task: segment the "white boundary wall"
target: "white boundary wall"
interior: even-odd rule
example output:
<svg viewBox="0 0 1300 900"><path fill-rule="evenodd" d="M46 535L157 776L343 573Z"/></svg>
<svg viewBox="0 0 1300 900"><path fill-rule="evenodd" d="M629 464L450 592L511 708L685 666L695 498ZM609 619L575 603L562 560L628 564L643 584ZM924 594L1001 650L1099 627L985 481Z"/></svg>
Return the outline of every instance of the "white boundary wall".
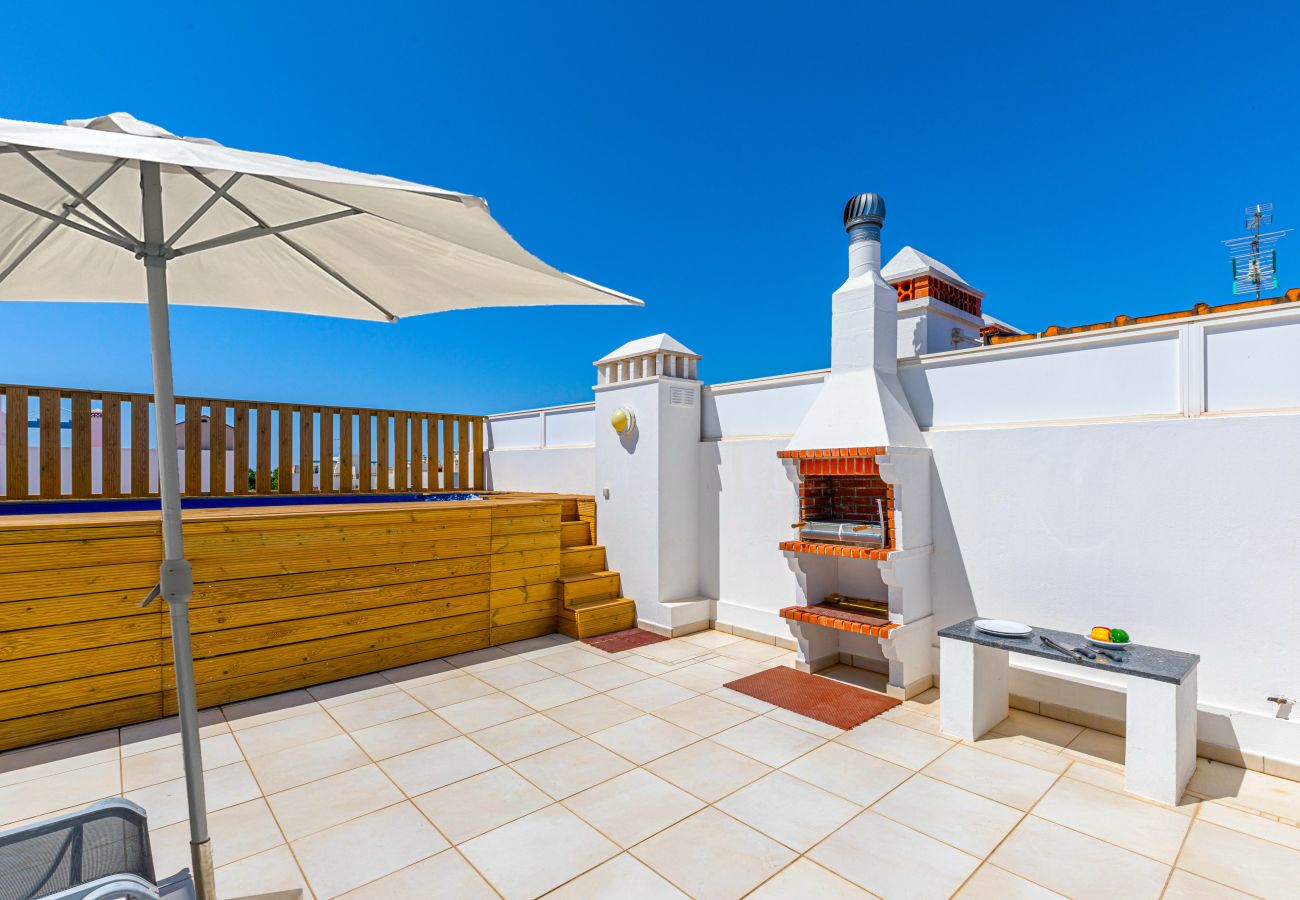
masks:
<svg viewBox="0 0 1300 900"><path fill-rule="evenodd" d="M583 403L514 412L491 416L487 424L488 448L486 471L487 486L491 489L595 494L595 402Z"/></svg>
<svg viewBox="0 0 1300 900"><path fill-rule="evenodd" d="M937 627L977 613L1073 630L1104 624L1125 626L1142 642L1200 653L1200 740L1300 763L1300 723L1284 720L1268 696L1300 697L1300 656L1294 649L1300 614L1300 310L1283 307L1262 312L1221 314L900 360L899 377L934 455L932 503L934 527L933 579ZM700 594L716 599L716 620L788 639L790 630L776 612L794 598L795 574L775 544L788 537L798 509L788 474L776 458L811 403L825 372L812 372L710 386L703 389L700 464ZM587 446L556 445L551 422L558 413L567 440L580 436L587 404L492 418L494 485L500 488L595 491L595 460ZM1029 659L1015 661L1012 690L1051 711L1053 704L1113 721L1123 718L1123 694L1101 674Z"/></svg>

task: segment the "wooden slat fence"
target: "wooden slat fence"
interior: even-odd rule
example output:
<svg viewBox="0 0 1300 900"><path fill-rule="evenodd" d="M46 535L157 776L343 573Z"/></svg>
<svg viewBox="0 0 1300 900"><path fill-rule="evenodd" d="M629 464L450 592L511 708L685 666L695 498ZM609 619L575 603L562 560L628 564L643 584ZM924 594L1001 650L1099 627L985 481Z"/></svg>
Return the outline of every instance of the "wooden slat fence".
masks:
<svg viewBox="0 0 1300 900"><path fill-rule="evenodd" d="M376 409L178 396L175 415L184 496L431 492L484 489L485 417L405 410ZM158 419L151 396L86 390L0 383L0 501L157 496L157 452L150 450Z"/></svg>

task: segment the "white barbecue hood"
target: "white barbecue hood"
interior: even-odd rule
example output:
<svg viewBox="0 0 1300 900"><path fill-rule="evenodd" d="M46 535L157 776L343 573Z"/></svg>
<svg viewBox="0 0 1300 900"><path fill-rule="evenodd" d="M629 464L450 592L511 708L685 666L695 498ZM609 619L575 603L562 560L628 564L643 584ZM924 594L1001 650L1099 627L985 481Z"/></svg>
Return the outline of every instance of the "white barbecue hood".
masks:
<svg viewBox="0 0 1300 900"><path fill-rule="evenodd" d="M867 193L849 199L844 212L844 224L849 236L849 278L832 296L832 366L815 401L795 433L787 449L800 450L870 447L926 446L897 376L898 292L882 279L880 233L885 214L884 200L877 194Z"/></svg>

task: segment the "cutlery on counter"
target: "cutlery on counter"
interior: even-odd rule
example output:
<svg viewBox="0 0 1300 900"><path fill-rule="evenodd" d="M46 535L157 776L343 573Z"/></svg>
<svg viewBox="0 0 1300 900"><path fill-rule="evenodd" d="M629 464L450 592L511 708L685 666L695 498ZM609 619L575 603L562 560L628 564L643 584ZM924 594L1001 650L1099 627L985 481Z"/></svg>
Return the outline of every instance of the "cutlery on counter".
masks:
<svg viewBox="0 0 1300 900"><path fill-rule="evenodd" d="M1042 643L1062 653L1067 656L1072 656L1079 659L1085 659L1084 652L1076 648L1067 648L1046 635L1040 635L1040 639ZM1090 654L1091 658L1096 658Z"/></svg>

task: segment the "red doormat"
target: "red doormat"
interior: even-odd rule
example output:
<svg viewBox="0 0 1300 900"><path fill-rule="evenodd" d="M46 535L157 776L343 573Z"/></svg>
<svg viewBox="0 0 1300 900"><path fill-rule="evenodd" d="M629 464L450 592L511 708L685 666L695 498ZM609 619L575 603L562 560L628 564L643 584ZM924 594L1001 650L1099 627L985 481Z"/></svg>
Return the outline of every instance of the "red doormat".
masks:
<svg viewBox="0 0 1300 900"><path fill-rule="evenodd" d="M616 653L668 640L668 638L636 627L582 640L583 643L610 653Z"/></svg>
<svg viewBox="0 0 1300 900"><path fill-rule="evenodd" d="M823 677L804 673L782 665L723 685L728 688L837 728L850 729L899 704L900 700Z"/></svg>

